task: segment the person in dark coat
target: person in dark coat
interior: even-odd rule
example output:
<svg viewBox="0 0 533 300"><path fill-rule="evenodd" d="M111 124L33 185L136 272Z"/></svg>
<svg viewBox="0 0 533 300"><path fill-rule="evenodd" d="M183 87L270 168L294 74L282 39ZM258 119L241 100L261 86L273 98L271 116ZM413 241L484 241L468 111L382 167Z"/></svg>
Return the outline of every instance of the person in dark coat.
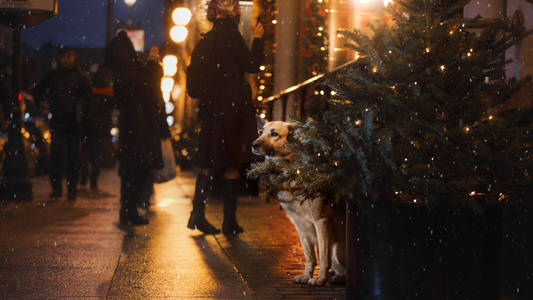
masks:
<svg viewBox="0 0 533 300"><path fill-rule="evenodd" d="M59 67L47 73L42 81L35 87L34 92L36 99L41 100L43 95L48 94L47 98L50 115L51 148L50 153L50 176L52 188L51 198L57 198L62 196L63 163L65 158L67 163L67 200L76 200L80 165L80 141L87 123L87 114L83 109L91 99L92 93L90 81L87 75L79 69L74 50L68 47L64 47L60 51L58 58Z"/></svg>
<svg viewBox="0 0 533 300"><path fill-rule="evenodd" d="M158 119L156 114L158 110L154 98L158 95L151 94L148 86L153 80L149 79L147 70L161 68L157 61L157 57L149 57L147 64L140 63L132 44L125 32L121 31L110 43L106 51L106 60L113 73L114 97L120 108L119 133L119 175L121 179L121 197L120 222L123 226L128 223L135 225L142 225L147 224L148 220L139 215L136 204L142 202L142 194L151 173L154 169L162 168L163 164L162 158Z"/></svg>
<svg viewBox="0 0 533 300"><path fill-rule="evenodd" d="M193 203L193 208L188 223L188 228L197 229L207 234L215 234L221 232L205 219L205 207L207 192L212 184L211 179L215 173L224 174L224 220L222 226L223 234L235 234L240 233L244 230L238 224L236 218L237 198L240 188L240 176L239 169L242 163L250 163L253 159L250 149L251 143L256 135L256 128L255 109L253 104L250 86L245 80L245 73L257 73L264 57L262 36L264 27L258 22L253 30L254 40L250 51L238 29L240 14L239 0L212 0L208 6L208 19L213 23L213 27L196 46L192 54L189 68L195 64L200 65L201 55L198 50L208 44L212 48L208 59L214 59L216 63L203 65L217 66L212 69L201 70L200 74L216 74L216 83L210 87L209 96L199 99L201 130L199 142L199 155L198 164L201 170L197 178Z"/></svg>
<svg viewBox="0 0 533 300"><path fill-rule="evenodd" d="M154 105L151 109L155 109L150 113L154 115L156 135L160 137L160 139L166 139L170 138L170 134L169 127L166 121L165 104L160 89L160 83L163 76L162 68L156 64L147 64L145 71L146 76L148 93L153 96L149 98L154 101ZM153 172L150 172L144 187L141 200L137 205L143 208L148 208L150 205L150 200L154 193L154 176ZM157 46L153 46L150 50L148 57L159 57L159 49Z"/></svg>
<svg viewBox="0 0 533 300"><path fill-rule="evenodd" d="M93 98L88 108L88 119L87 132L82 141L82 145L83 159L81 167L81 174L80 185L85 186L89 180L91 190L98 190L98 178L103 160L105 143L110 137L110 132L112 120L111 116L112 108L112 100L111 102L112 92L110 85L112 80L110 71L106 67L101 67L96 73L93 78Z"/></svg>

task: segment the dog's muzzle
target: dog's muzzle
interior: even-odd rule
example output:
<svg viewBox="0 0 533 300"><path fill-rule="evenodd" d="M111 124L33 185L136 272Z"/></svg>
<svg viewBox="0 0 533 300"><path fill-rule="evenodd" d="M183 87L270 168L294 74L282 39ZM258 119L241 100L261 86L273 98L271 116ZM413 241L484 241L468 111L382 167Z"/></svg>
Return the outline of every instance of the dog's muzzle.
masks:
<svg viewBox="0 0 533 300"><path fill-rule="evenodd" d="M262 143L255 140L252 144L252 152L253 154L262 156L263 154L261 150L261 147Z"/></svg>

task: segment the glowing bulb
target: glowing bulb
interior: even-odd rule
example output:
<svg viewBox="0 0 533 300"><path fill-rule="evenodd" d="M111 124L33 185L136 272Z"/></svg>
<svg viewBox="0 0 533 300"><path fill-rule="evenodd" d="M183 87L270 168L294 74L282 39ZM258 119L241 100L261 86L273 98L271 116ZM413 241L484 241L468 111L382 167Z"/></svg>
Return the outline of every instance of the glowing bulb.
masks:
<svg viewBox="0 0 533 300"><path fill-rule="evenodd" d="M170 93L172 90L174 85L174 81L173 78L168 77L164 77L161 81L161 89L163 93L168 93L170 97Z"/></svg>
<svg viewBox="0 0 533 300"><path fill-rule="evenodd" d="M261 113L260 116L263 120L266 116L265 113Z"/></svg>
<svg viewBox="0 0 533 300"><path fill-rule="evenodd" d="M277 20L275 19L273 19L272 22L272 24L277 24Z"/></svg>
<svg viewBox="0 0 533 300"><path fill-rule="evenodd" d="M471 191L473 192L469 192L471 193L468 195L473 196L477 193L475 191Z"/></svg>
<svg viewBox="0 0 533 300"><path fill-rule="evenodd" d="M131 7L132 6L136 3L136 0L124 0L124 3L129 6Z"/></svg>
<svg viewBox="0 0 533 300"><path fill-rule="evenodd" d="M262 71L263 71L267 68L263 65L262 65L258 68Z"/></svg>
<svg viewBox="0 0 533 300"><path fill-rule="evenodd" d="M263 96L258 96L257 99L258 101L262 101L263 100Z"/></svg>
<svg viewBox="0 0 533 300"><path fill-rule="evenodd" d="M165 103L165 110L166 114L170 114L174 111L174 107L175 108L173 103L172 102L169 102Z"/></svg>
<svg viewBox="0 0 533 300"><path fill-rule="evenodd" d="M183 26L173 26L170 30L170 37L174 43L180 43L182 42L187 38L188 34L188 29Z"/></svg>
<svg viewBox="0 0 533 300"><path fill-rule="evenodd" d="M466 128L465 126L465 131L468 133L470 130L471 129L467 126Z"/></svg>
<svg viewBox="0 0 533 300"><path fill-rule="evenodd" d="M488 118L489 120L493 120L493 116L491 114Z"/></svg>
<svg viewBox="0 0 533 300"><path fill-rule="evenodd" d="M377 66L374 66L372 70L373 73L377 73L378 71L378 70Z"/></svg>
<svg viewBox="0 0 533 300"><path fill-rule="evenodd" d="M264 90L265 88L265 86L264 85L260 85L259 88L260 90Z"/></svg>
<svg viewBox="0 0 533 300"><path fill-rule="evenodd" d="M170 93L164 92L162 94L164 102L167 103L169 103L171 95Z"/></svg>
<svg viewBox="0 0 533 300"><path fill-rule="evenodd" d="M162 62L163 66L163 71L165 76L173 76L176 74L177 70L177 64L178 60L176 56L174 55L167 55L163 58Z"/></svg>
<svg viewBox="0 0 533 300"><path fill-rule="evenodd" d="M192 17L192 13L191 12L188 8L180 7L173 10L172 14L172 18L173 22L177 25L187 25L190 21Z"/></svg>
<svg viewBox="0 0 533 300"><path fill-rule="evenodd" d="M444 67L446 66L442 65L440 67L441 71L443 71L444 72L446 68Z"/></svg>
<svg viewBox="0 0 533 300"><path fill-rule="evenodd" d="M430 48L429 47L425 49L427 54L428 53L430 52Z"/></svg>

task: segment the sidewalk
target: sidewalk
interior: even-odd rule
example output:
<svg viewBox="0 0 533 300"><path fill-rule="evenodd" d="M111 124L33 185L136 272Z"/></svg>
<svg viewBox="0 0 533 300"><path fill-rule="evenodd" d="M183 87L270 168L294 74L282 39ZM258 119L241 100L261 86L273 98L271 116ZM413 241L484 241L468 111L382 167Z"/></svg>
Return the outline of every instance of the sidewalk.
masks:
<svg viewBox="0 0 533 300"><path fill-rule="evenodd" d="M54 203L48 202L49 183L45 177L34 178L35 199L31 202L8 204L0 209L0 299L53 299L69 297L80 299L327 299L344 299L344 289L340 287L311 287L292 284L292 278L303 270L304 260L295 229L277 203L265 203L255 198L239 198L238 219L246 231L236 238L227 238L223 235L205 236L186 228L194 186L194 176L190 173L180 173L176 180L156 186L155 203L148 214L150 222L149 226L132 228L125 233L117 227L119 202L119 180L114 169L103 173L100 182L102 193L92 194L85 190L80 190L80 199L72 204L62 200ZM208 205L208 219L219 228L222 222L222 208L214 198Z"/></svg>

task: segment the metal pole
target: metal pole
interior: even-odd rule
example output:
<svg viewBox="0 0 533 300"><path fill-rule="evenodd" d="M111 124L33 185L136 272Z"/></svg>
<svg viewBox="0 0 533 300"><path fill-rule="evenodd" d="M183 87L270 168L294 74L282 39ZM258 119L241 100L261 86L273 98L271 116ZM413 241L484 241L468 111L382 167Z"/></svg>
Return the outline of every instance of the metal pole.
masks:
<svg viewBox="0 0 533 300"><path fill-rule="evenodd" d="M108 0L107 11L107 42L108 42L112 39L113 35L113 12L114 0Z"/></svg>
<svg viewBox="0 0 533 300"><path fill-rule="evenodd" d="M32 185L27 179L27 164L21 132L22 127L21 124L20 96L21 88L21 32L22 28L17 24L13 29L13 69L12 92L10 103L8 138L5 149L5 156L3 170L3 178L1 186L3 193L2 198L10 200L31 200L33 196Z"/></svg>

